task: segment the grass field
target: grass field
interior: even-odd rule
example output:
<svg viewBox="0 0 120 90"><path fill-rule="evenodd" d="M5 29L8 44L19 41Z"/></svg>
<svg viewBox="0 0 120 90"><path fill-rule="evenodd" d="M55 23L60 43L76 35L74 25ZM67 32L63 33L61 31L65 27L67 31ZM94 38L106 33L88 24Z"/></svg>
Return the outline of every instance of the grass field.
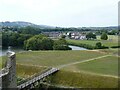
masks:
<svg viewBox="0 0 120 90"><path fill-rule="evenodd" d="M98 74L99 74L103 75L101 74L110 75L118 76L118 57L114 56L107 56L109 57L105 57L100 59L96 59L96 60L83 63L81 63L69 66L63 69L76 72L87 72L88 73L89 72L95 74L93 73Z"/></svg>
<svg viewBox="0 0 120 90"><path fill-rule="evenodd" d="M118 36L116 35L108 35L108 40L112 40L116 42L118 42ZM102 36L97 36L97 39L100 40L101 40L100 37Z"/></svg>
<svg viewBox="0 0 120 90"><path fill-rule="evenodd" d="M57 66L73 62L86 60L87 59L98 57L106 54L98 52L96 54L96 51L31 51L33 52L29 52L19 53L17 55L17 63L24 64L34 65L45 66L55 66L53 67Z"/></svg>
<svg viewBox="0 0 120 90"><path fill-rule="evenodd" d="M97 40L70 40L72 39L66 41L70 42L69 43L82 44L88 44L94 46L95 46L97 42L101 42L104 46L110 47L114 46L118 46L118 36L109 35L108 37L110 38L107 40L100 40L100 36L97 36Z"/></svg>
<svg viewBox="0 0 120 90"><path fill-rule="evenodd" d="M18 77L26 78L39 72L40 72L48 67L59 67L63 65L65 65L65 67L62 67L59 72L55 74L50 77L51 81L51 84L56 85L76 87L91 88L110 88L117 87L118 85L118 78L115 77L117 77L118 63L118 56L116 56L115 51L117 54L117 49L107 49L103 50L95 50L77 51L33 51L18 53L16 55L17 69L17 73ZM88 62L86 62L82 63L80 62L86 61ZM87 61L87 60L91 59L91 61ZM75 62L78 62L76 65ZM107 55L111 55L110 56L106 56ZM105 56L107 57L102 57L103 56ZM97 57L101 57L103 58L100 58ZM99 59L93 59L96 58L97 58ZM72 63L74 64L71 64ZM72 65L69 65L70 64Z"/></svg>
<svg viewBox="0 0 120 90"><path fill-rule="evenodd" d="M21 78L27 78L32 76L38 73L39 73L47 68L48 67L40 67L28 65L17 64L17 76Z"/></svg>
<svg viewBox="0 0 120 90"><path fill-rule="evenodd" d="M85 88L117 88L118 86L118 79L116 78L109 77L97 75L87 73L79 72L75 72L64 70L62 70L52 76L51 78L51 82L53 85L57 85L69 87Z"/></svg>

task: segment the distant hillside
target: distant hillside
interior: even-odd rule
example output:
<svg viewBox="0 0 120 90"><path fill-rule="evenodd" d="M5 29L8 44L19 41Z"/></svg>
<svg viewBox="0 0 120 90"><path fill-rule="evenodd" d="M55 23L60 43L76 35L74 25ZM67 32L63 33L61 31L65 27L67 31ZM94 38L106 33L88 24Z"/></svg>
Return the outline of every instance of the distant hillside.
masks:
<svg viewBox="0 0 120 90"><path fill-rule="evenodd" d="M83 27L80 29L85 29L98 30L118 30L118 26L109 26L107 27Z"/></svg>
<svg viewBox="0 0 120 90"><path fill-rule="evenodd" d="M0 22L0 26L4 26L15 27L23 27L30 26L39 28L43 29L50 28L55 28L55 27L44 25L38 25L28 22L21 21L11 22L7 21L5 22Z"/></svg>
<svg viewBox="0 0 120 90"><path fill-rule="evenodd" d="M37 25L29 22L19 21L12 22L8 21L4 21L6 22L0 22L0 27L4 26L15 27L24 27L29 26L36 27L42 29L55 29L56 27L44 25ZM110 26L106 27L79 27L75 29L85 29L98 30L118 30L118 26ZM63 28L62 26L61 28ZM59 28L60 28L60 27L59 26Z"/></svg>

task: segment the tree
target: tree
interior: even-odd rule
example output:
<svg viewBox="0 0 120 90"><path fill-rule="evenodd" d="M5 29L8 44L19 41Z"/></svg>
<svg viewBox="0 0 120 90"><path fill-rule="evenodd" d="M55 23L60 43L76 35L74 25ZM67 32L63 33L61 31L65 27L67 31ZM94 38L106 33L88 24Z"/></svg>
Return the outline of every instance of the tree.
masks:
<svg viewBox="0 0 120 90"><path fill-rule="evenodd" d="M45 50L52 50L53 48L53 40L49 38L45 37L43 37L42 40L42 49Z"/></svg>
<svg viewBox="0 0 120 90"><path fill-rule="evenodd" d="M102 43L101 42L97 42L96 44L96 48L101 48L102 47Z"/></svg>
<svg viewBox="0 0 120 90"><path fill-rule="evenodd" d="M108 38L107 34L106 33L102 33L101 38L103 40L107 40Z"/></svg>
<svg viewBox="0 0 120 90"><path fill-rule="evenodd" d="M38 35L31 37L31 38L24 42L24 48L27 50L52 50L53 48L53 40L49 38L44 35Z"/></svg>
<svg viewBox="0 0 120 90"><path fill-rule="evenodd" d="M87 40L92 39L96 39L96 35L91 32L86 35Z"/></svg>
<svg viewBox="0 0 120 90"><path fill-rule="evenodd" d="M67 44L66 40L62 38L61 39L54 41L54 44L53 49L56 50L71 50L71 49Z"/></svg>
<svg viewBox="0 0 120 90"><path fill-rule="evenodd" d="M29 26L21 28L17 31L20 33L25 34L30 34L34 35L39 34L41 33L41 29Z"/></svg>

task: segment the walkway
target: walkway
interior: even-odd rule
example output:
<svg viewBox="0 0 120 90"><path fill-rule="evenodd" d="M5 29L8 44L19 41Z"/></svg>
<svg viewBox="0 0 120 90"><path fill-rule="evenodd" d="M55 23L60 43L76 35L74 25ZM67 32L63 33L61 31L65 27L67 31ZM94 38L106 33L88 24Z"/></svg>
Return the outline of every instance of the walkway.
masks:
<svg viewBox="0 0 120 90"><path fill-rule="evenodd" d="M98 57L85 60L76 62L71 63L58 66L59 69L62 68L72 65L76 64L83 63L96 60L99 59L110 56L113 56L111 55L106 55Z"/></svg>
<svg viewBox="0 0 120 90"><path fill-rule="evenodd" d="M54 73L60 70L56 68L51 68L51 69L39 75L34 77L33 75L33 79L32 77L29 81L27 81L22 84L18 86L17 87L17 88L22 89L26 88L26 87L30 86L36 82Z"/></svg>

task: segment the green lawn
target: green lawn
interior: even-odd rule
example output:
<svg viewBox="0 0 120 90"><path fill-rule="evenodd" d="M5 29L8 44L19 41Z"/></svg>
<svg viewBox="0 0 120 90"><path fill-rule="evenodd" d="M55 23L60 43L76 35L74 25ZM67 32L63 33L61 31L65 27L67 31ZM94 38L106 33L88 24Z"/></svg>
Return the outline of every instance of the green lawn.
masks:
<svg viewBox="0 0 120 90"><path fill-rule="evenodd" d="M99 74L111 75L118 76L118 57L114 56L107 56L109 57L105 57L100 59L96 59L96 60L83 63L72 65L65 68L64 69L66 70L80 72L87 72Z"/></svg>
<svg viewBox="0 0 120 90"><path fill-rule="evenodd" d="M19 53L17 55L17 63L24 64L34 65L45 66L57 66L70 63L72 62L81 61L92 58L98 57L106 54L94 51L31 51L33 52L29 52Z"/></svg>
<svg viewBox="0 0 120 90"><path fill-rule="evenodd" d="M108 57L97 59L96 60L83 63L76 64L68 66L67 66L61 69L60 70L58 73L52 75L49 79L51 79L51 83L56 85L76 87L91 88L110 88L117 87L118 83L118 79L113 77L102 76L103 74L106 75L112 75L117 76L118 64L118 60L117 56L108 56ZM111 49L111 51L112 52L108 53L110 51L106 49L105 51L91 51L93 50L81 51L33 51L18 53L16 55L17 69L17 73L18 77L26 78L39 72L40 72L48 67L56 67L62 65L76 62L99 57L102 56L110 54L117 51L116 49ZM6 58L4 57L3 57L4 59ZM107 50L107 54L106 52ZM102 75L99 75L100 74Z"/></svg>
<svg viewBox="0 0 120 90"><path fill-rule="evenodd" d="M117 79L118 73L118 57L116 56L107 56L109 57L100 58L102 59L97 59L93 61L86 62L73 65L68 66L63 68L57 73L51 77L51 83L54 85L66 86L69 87L69 86L74 87L91 88L117 88L118 86L118 77Z"/></svg>
<svg viewBox="0 0 120 90"><path fill-rule="evenodd" d="M118 35L108 35L108 40L112 40L116 42L118 41ZM100 40L101 40L99 35L98 37L97 35L97 39Z"/></svg>
<svg viewBox="0 0 120 90"><path fill-rule="evenodd" d="M99 49L100 52L105 52L103 53L109 54L118 55L118 50L119 52L118 48L114 49Z"/></svg>
<svg viewBox="0 0 120 90"><path fill-rule="evenodd" d="M118 88L118 79L116 78L109 77L96 75L87 73L79 72L75 72L64 70L60 70L60 71L52 76L51 77L51 83L54 85L56 85L70 87L85 88Z"/></svg>
<svg viewBox="0 0 120 90"><path fill-rule="evenodd" d="M107 37L109 37L109 39L107 40L100 40L100 36L97 37L97 40L66 40L70 43L81 44L88 44L94 46L95 46L97 42L101 42L104 46L112 47L110 46L118 46L118 36L114 36L112 35Z"/></svg>

